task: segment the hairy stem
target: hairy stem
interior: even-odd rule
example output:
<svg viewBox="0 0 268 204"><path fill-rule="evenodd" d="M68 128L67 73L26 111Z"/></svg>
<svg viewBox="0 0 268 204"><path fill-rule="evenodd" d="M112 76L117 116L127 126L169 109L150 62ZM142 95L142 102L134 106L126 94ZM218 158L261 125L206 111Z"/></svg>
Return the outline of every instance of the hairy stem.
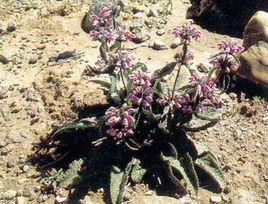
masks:
<svg viewBox="0 0 268 204"><path fill-rule="evenodd" d="M182 58L178 64L179 68L178 66L178 69L174 83L173 87L172 92L171 100L173 100L175 92L177 81L178 80L181 68L182 65L186 65L185 62L186 57L188 49L187 43L185 39L184 41L183 48L183 54Z"/></svg>

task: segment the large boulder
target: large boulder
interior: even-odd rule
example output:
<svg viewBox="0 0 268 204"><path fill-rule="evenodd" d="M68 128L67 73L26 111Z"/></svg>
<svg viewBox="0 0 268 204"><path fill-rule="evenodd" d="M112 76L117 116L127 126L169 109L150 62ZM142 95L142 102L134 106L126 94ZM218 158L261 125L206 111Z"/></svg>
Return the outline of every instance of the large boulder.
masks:
<svg viewBox="0 0 268 204"><path fill-rule="evenodd" d="M257 84L262 84L260 85L268 86L268 43L263 41L259 41L244 52L240 55L241 65L241 66L238 71L238 75L243 78L245 78Z"/></svg>
<svg viewBox="0 0 268 204"><path fill-rule="evenodd" d="M260 10L264 11L268 11L268 0L191 0L192 5L188 10L187 14L187 18L191 18L195 20L207 28L213 30L225 33L234 34L238 34L236 33L242 34L245 26L249 20L255 12Z"/></svg>
<svg viewBox="0 0 268 204"><path fill-rule="evenodd" d="M258 11L250 20L247 24L244 31L244 39L243 46L247 49L251 46L255 44L259 41L263 41L268 43L268 13L262 11Z"/></svg>

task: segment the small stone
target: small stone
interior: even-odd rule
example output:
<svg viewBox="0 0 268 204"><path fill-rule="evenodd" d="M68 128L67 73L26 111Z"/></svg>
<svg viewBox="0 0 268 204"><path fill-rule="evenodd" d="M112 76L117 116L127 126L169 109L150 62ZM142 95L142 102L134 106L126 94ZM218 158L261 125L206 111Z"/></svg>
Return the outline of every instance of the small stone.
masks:
<svg viewBox="0 0 268 204"><path fill-rule="evenodd" d="M222 197L220 196L211 196L210 198L210 202L214 204L219 203L222 201Z"/></svg>
<svg viewBox="0 0 268 204"><path fill-rule="evenodd" d="M59 196L56 196L54 204L68 204L69 202L68 198L67 197L58 195Z"/></svg>
<svg viewBox="0 0 268 204"><path fill-rule="evenodd" d="M167 49L167 47L165 43L159 40L156 40L156 41L149 45L149 47L151 47L155 50L162 50Z"/></svg>
<svg viewBox="0 0 268 204"><path fill-rule="evenodd" d="M15 197L17 193L15 190L9 190L5 192L4 191L3 197L8 200L12 200L14 197L15 199Z"/></svg>
<svg viewBox="0 0 268 204"><path fill-rule="evenodd" d="M23 172L27 172L28 171L30 167L28 165L24 165L22 168L22 169Z"/></svg>
<svg viewBox="0 0 268 204"><path fill-rule="evenodd" d="M158 29L156 32L157 35L160 36L164 35L166 33L165 29Z"/></svg>
<svg viewBox="0 0 268 204"><path fill-rule="evenodd" d="M8 32L12 32L16 30L16 23L14 21L10 21L12 22L9 22L7 26L7 30Z"/></svg>
<svg viewBox="0 0 268 204"><path fill-rule="evenodd" d="M0 54L0 61L2 64L6 64L9 63L10 60L5 56L2 54Z"/></svg>
<svg viewBox="0 0 268 204"><path fill-rule="evenodd" d="M142 12L139 12L133 15L133 19L143 19L144 17L144 16Z"/></svg>
<svg viewBox="0 0 268 204"><path fill-rule="evenodd" d="M237 99L237 94L232 92L228 94L230 98L234 100L235 99Z"/></svg>
<svg viewBox="0 0 268 204"><path fill-rule="evenodd" d="M33 57L32 56L29 60L29 64L36 64L37 62L37 58Z"/></svg>
<svg viewBox="0 0 268 204"><path fill-rule="evenodd" d="M7 166L8 168L12 168L16 166L16 162L12 160L7 162Z"/></svg>
<svg viewBox="0 0 268 204"><path fill-rule="evenodd" d="M44 44L39 44L35 47L39 50L42 50L46 48L46 45Z"/></svg>
<svg viewBox="0 0 268 204"><path fill-rule="evenodd" d="M16 198L16 204L24 204L25 202L25 198L22 196L20 196Z"/></svg>

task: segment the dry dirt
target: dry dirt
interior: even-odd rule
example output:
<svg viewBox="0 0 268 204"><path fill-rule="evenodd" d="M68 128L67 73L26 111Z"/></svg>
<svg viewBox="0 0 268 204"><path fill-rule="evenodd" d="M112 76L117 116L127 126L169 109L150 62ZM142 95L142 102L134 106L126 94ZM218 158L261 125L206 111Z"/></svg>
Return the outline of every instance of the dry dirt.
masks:
<svg viewBox="0 0 268 204"><path fill-rule="evenodd" d="M28 1L37 3L36 8L22 9L4 1L0 7L0 22L4 28L9 21L14 20L18 28L13 32L0 34L0 53L12 61L7 64L0 64L0 203L15 203L15 197L8 198L7 193L13 190L26 198L27 203L54 203L52 195L46 196L41 195L38 180L39 174L30 163L25 162L32 153L33 144L39 142L41 137L46 137L51 130L53 125L60 125L68 121L74 120L77 116L72 107L77 106L81 103L91 104L106 102L101 89L82 74L88 65L94 65L98 55L98 43L91 40L87 34L81 30L80 23L89 6L88 0L82 2L73 0L74 6L63 1L51 3L44 1ZM213 127L197 133L193 133L194 138L206 143L217 156L226 177L228 186L223 194L223 198L226 202L243 190L253 199L252 203L267 203L268 175L268 108L267 103L262 102L258 99L237 103L236 97L232 99L226 94L224 114L221 121ZM173 0L173 8L172 15L168 16L168 22L165 27L166 33L161 36L156 35L156 29L147 30L152 39L141 44L128 44L137 60L146 63L151 71L160 68L172 61L176 50L169 48L174 39L170 33L173 27L180 25L186 21L185 16L187 9L190 5L189 1ZM216 43L220 40L229 39L229 36L212 33L197 26L202 32L202 39L198 42L194 42L192 49L195 54L195 64L203 63L207 64L208 58L217 52ZM70 51L75 50L80 56L57 62L48 62L49 57L58 52ZM148 44L160 38L169 49L157 51L149 48ZM198 203L209 203L211 194L202 190L196 199ZM63 16L58 15L59 5L66 4ZM139 6L147 10L152 5L147 2L147 6ZM241 108L248 113L241 115ZM97 204L102 199L97 198ZM235 39L241 42L241 39Z"/></svg>

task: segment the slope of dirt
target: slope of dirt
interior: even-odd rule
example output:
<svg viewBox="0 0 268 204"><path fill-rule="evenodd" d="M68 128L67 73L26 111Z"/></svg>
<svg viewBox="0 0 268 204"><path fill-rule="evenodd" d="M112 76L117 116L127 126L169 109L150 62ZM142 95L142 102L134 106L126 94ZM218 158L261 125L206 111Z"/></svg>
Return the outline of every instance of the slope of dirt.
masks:
<svg viewBox="0 0 268 204"><path fill-rule="evenodd" d="M15 1L2 1L0 16L2 27L14 19L18 28L13 32L0 34L0 53L11 61L7 64L0 64L0 203L15 203L15 196L22 196L30 203L54 203L54 196L41 195L41 185L38 179L40 175L27 161L28 156L33 153L33 144L38 142L49 134L53 126L74 120L77 116L75 109L88 104L96 104L106 103L100 87L89 81L90 77L86 77L82 74L88 65L93 65L98 56L98 43L91 40L88 35L81 30L80 23L89 6L90 1L71 1L55 2L41 1L35 0L25 4L20 4ZM241 104L225 96L226 113L221 121L215 126L199 133L194 133L193 137L206 143L218 157L227 179L228 187L222 197L227 201L236 196L236 192L242 189L247 191L253 198L255 203L264 203L267 198L268 180L267 158L268 144L267 140L268 124L268 107L266 103L246 101ZM173 1L173 13L168 18L168 23L164 26L165 34L158 37L154 28L147 31L152 39L141 44L128 44L137 60L146 63L150 70L155 70L164 66L172 60L176 50L168 48L174 40L170 33L173 28L184 23L187 9L190 5L189 1ZM197 26L202 32L202 39L198 42L194 42L192 49L195 54L195 65L202 63L207 64L208 58L217 52L216 42L230 37L212 33ZM57 53L75 50L76 55L72 58L56 62L48 62L50 57ZM168 49L157 51L152 49L147 46L158 38L167 45ZM208 203L210 198L211 194L202 190L196 199L198 203ZM92 200L98 203L102 201L98 193L91 195ZM149 10L151 3L147 2L145 7L134 2L144 10ZM246 109L247 114L240 114L241 109Z"/></svg>

